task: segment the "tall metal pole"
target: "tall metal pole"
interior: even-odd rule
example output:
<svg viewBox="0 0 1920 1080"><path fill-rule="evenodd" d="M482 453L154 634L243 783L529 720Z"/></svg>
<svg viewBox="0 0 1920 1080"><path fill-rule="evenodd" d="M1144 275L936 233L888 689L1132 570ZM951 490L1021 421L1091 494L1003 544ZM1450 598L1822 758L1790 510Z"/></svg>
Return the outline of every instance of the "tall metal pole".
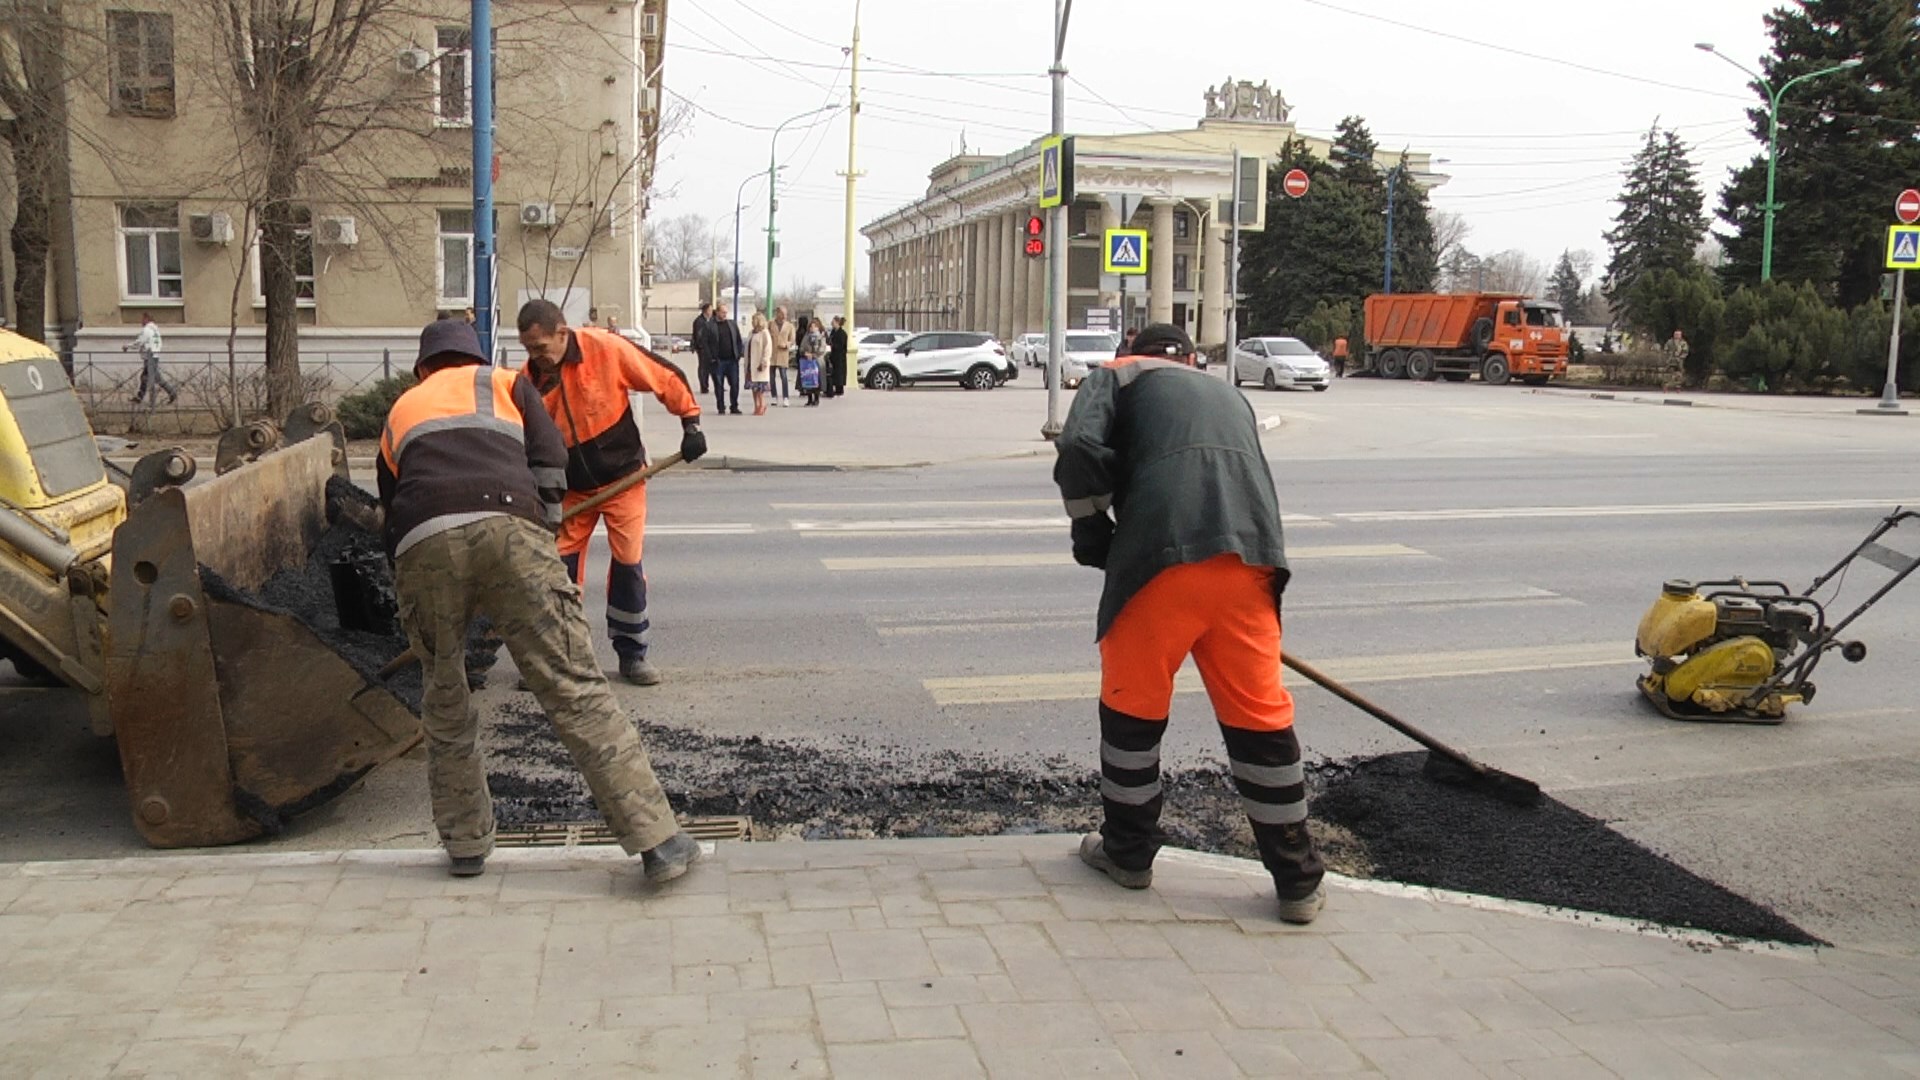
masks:
<svg viewBox="0 0 1920 1080"><path fill-rule="evenodd" d="M494 234L492 181L494 108L492 74L491 0L472 0L471 17L470 65L472 92L473 272L475 327L483 350L489 358L496 356L494 346L496 321L493 264Z"/></svg>
<svg viewBox="0 0 1920 1080"><path fill-rule="evenodd" d="M1387 179L1386 226L1383 283L1383 293L1392 294L1392 280L1394 245L1394 208L1397 180L1401 171L1401 166L1397 166L1389 172Z"/></svg>
<svg viewBox="0 0 1920 1080"><path fill-rule="evenodd" d="M1230 222L1229 249L1227 258L1225 311L1226 317L1226 340L1225 359L1230 379L1233 371L1237 346L1237 313L1242 158L1236 144L1233 149L1230 197Z"/></svg>
<svg viewBox="0 0 1920 1080"><path fill-rule="evenodd" d="M857 389L860 384L857 374L857 350L852 339L855 324L856 292L856 266L855 262L857 151L856 127L860 109L859 92L860 36L860 0L855 0L855 8L850 57L850 89L848 121L848 142L844 217L843 284L843 305L844 331L848 340L846 364L851 377L847 381L847 389Z"/></svg>
<svg viewBox="0 0 1920 1080"><path fill-rule="evenodd" d="M1041 433L1046 440L1056 437L1064 426L1060 413L1061 363L1065 349L1068 291L1069 204L1064 200L1049 212L1046 274L1047 292L1046 416ZM1055 0L1055 34L1053 63L1049 70L1051 85L1051 136L1065 136L1065 85L1064 46L1072 0Z"/></svg>
<svg viewBox="0 0 1920 1080"><path fill-rule="evenodd" d="M769 162L767 173L769 185L769 203L767 232L766 295L763 306L766 317L771 322L774 316L774 264L777 248L777 236L776 217L778 205L777 190L777 172L783 167L776 164L778 137L785 127L800 119L827 111L836 111L838 106L824 106L791 117L776 127L770 141Z"/></svg>
<svg viewBox="0 0 1920 1080"><path fill-rule="evenodd" d="M1898 410L1899 406L1896 373L1901 336L1901 320L1903 311L1905 270L1900 268L1896 273L1892 326L1886 377L1882 398L1877 407L1883 410Z"/></svg>

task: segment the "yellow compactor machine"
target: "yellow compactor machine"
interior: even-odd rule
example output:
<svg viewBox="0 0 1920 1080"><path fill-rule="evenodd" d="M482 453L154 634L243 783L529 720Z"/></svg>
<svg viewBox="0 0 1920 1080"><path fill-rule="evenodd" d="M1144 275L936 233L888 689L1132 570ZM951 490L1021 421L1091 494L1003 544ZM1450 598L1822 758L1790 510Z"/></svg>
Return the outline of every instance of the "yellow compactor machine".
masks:
<svg viewBox="0 0 1920 1080"><path fill-rule="evenodd" d="M1920 560L1887 546L1886 536L1920 514L1896 508L1854 549L1800 593L1783 582L1737 579L1710 582L1668 581L1639 624L1635 650L1651 667L1637 682L1643 694L1662 714L1675 719L1767 724L1782 723L1789 705L1810 702L1816 692L1811 677L1820 659L1832 649L1854 664L1868 655L1865 643L1840 638L1850 625L1914 571ZM1876 564L1894 573L1852 611L1830 622L1826 604L1814 597L1827 585L1838 581L1859 558Z"/></svg>
<svg viewBox="0 0 1920 1080"><path fill-rule="evenodd" d="M403 753L420 740L418 720L400 701L333 651L304 622L243 599L281 569L302 565L325 527L325 482L346 472L344 436L323 406L305 406L281 426L255 421L222 438L216 477L195 482L195 462L178 449L143 457L118 485L111 480L75 391L56 356L37 342L0 330L0 652L25 676L65 684L88 696L93 730L116 739L136 827L154 847L230 844L277 830L287 817L336 795L377 765ZM208 590L215 578L235 588Z"/></svg>

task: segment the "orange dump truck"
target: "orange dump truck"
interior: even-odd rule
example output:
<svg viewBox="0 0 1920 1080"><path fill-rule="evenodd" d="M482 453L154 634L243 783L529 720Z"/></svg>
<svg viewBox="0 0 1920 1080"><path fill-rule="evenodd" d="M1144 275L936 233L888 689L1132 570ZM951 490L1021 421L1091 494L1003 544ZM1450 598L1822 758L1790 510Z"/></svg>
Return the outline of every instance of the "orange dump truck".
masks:
<svg viewBox="0 0 1920 1080"><path fill-rule="evenodd" d="M1515 378L1530 385L1540 385L1557 376L1565 377L1568 347L1566 325L1559 305L1514 294L1461 293L1457 294L1378 294L1367 297L1364 304L1366 353L1361 371L1370 370L1383 378L1464 381L1476 372L1489 384L1502 385Z"/></svg>

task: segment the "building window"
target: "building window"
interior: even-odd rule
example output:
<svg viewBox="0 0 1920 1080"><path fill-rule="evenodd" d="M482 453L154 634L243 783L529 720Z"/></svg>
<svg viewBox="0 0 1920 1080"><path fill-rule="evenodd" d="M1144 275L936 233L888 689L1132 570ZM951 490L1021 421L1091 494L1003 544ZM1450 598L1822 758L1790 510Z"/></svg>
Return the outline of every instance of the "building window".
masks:
<svg viewBox="0 0 1920 1080"><path fill-rule="evenodd" d="M299 208L294 211L297 224L292 257L294 267L297 307L314 308L317 298L310 211L306 208ZM256 231L252 259L256 306L264 306L266 301L262 283L260 239L263 233Z"/></svg>
<svg viewBox="0 0 1920 1080"><path fill-rule="evenodd" d="M442 309L473 307L473 216L471 210L442 209L438 213L438 262L436 279L438 283L438 306Z"/></svg>
<svg viewBox="0 0 1920 1080"><path fill-rule="evenodd" d="M107 11L110 110L116 115L167 118L175 115L173 20L171 15L145 12Z"/></svg>
<svg viewBox="0 0 1920 1080"><path fill-rule="evenodd" d="M1192 218L1189 212L1182 210L1177 210L1173 217L1173 231L1176 239L1187 239L1191 237Z"/></svg>
<svg viewBox="0 0 1920 1080"><path fill-rule="evenodd" d="M437 28L437 55L435 63L436 90L434 100L436 123L442 126L469 126L472 119L472 76L471 33L466 27L442 27Z"/></svg>
<svg viewBox="0 0 1920 1080"><path fill-rule="evenodd" d="M123 302L177 302L183 298L183 278L178 203L173 203L122 204L119 208L120 224L119 228L122 294Z"/></svg>
<svg viewBox="0 0 1920 1080"><path fill-rule="evenodd" d="M1173 259L1173 288L1180 290L1189 289L1189 271L1190 257L1185 254L1174 254Z"/></svg>

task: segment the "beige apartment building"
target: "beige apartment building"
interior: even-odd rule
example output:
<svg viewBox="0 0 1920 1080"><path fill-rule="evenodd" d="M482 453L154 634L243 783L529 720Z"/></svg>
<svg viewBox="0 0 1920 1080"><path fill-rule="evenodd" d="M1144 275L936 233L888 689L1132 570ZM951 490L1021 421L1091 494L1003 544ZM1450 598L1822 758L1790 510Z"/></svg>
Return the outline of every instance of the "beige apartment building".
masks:
<svg viewBox="0 0 1920 1080"><path fill-rule="evenodd" d="M1232 194L1234 152L1261 164L1253 172L1259 185L1289 139L1301 139L1315 156L1328 156L1329 140L1297 132L1285 97L1264 83L1231 80L1205 91L1206 113L1194 129L1075 137L1075 199L1067 214L1069 237L1044 236L1045 244L1068 244L1067 326L1076 329L1169 322L1183 326L1202 345L1224 342L1229 227L1220 208ZM909 329L962 328L992 333L1003 340L1046 329L1045 259L1025 255L1026 226L1039 210L1040 140L1002 156L962 155L943 162L931 172L927 197L866 225L873 299L860 315L866 324ZM1102 239L1107 229L1140 229L1147 233L1146 274L1126 277L1103 272ZM1408 175L1428 188L1448 179L1431 171L1429 153L1407 153ZM1380 151L1375 162L1383 171L1400 164L1401 150Z"/></svg>
<svg viewBox="0 0 1920 1080"><path fill-rule="evenodd" d="M262 352L265 314L247 205L259 199L259 180L243 166L236 110L245 105L215 16L223 5L201 0L69 0L71 179L82 364L114 364L146 314L162 325L169 369L225 358L229 324L236 323L240 354L257 362ZM397 369L410 366L420 328L427 320L475 307L472 210L473 60L468 0L425 0L371 26L346 74L338 112L315 120L340 146L302 176L303 250L296 252L303 368L338 369L353 384L390 349ZM667 0L499 0L495 3L496 297L507 325L524 299L548 295L578 320L625 324L644 310L641 230L660 132L659 91Z"/></svg>

